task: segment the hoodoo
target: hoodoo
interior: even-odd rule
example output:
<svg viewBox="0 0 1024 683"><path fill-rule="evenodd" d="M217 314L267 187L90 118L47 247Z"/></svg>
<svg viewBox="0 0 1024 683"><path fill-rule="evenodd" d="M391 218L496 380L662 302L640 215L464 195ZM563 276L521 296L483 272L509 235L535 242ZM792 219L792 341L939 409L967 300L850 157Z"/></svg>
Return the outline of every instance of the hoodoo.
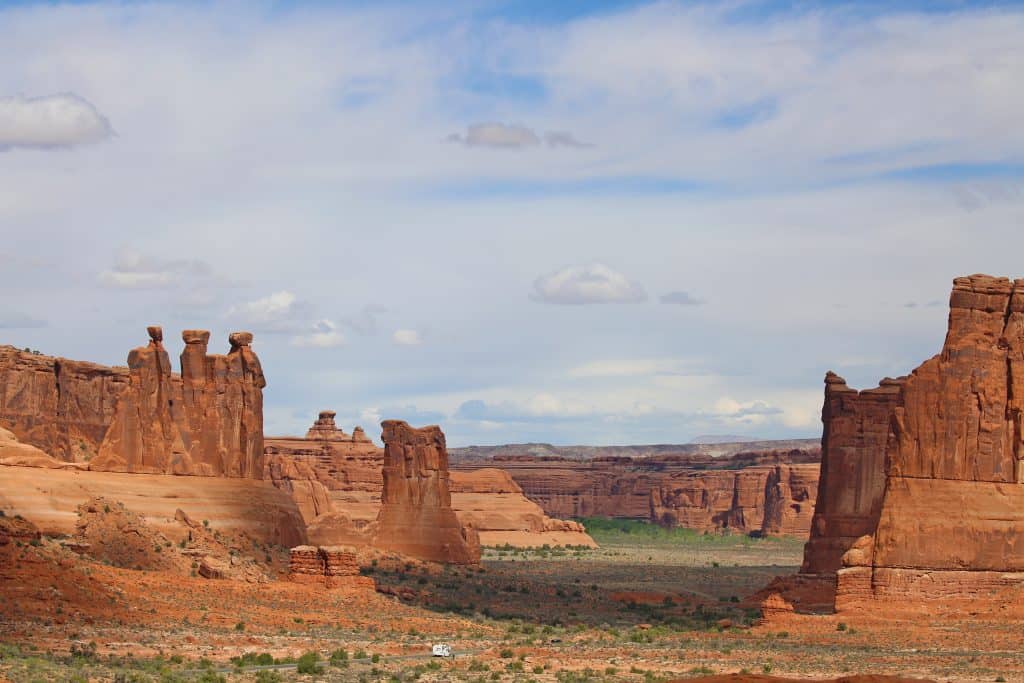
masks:
<svg viewBox="0 0 1024 683"><path fill-rule="evenodd" d="M373 545L378 548L395 551L422 559L459 564L476 564L480 558L479 540L472 529L463 529L451 506L447 449L443 432L436 425L415 429L403 421L389 420L382 423L382 439L385 445L383 475L382 504Z"/></svg>
<svg viewBox="0 0 1024 683"><path fill-rule="evenodd" d="M1018 541L1024 530L1024 440L1022 417L1024 405L1024 281L974 275L956 279L951 293L947 336L940 354L924 362L907 377L883 380L878 388L857 392L832 372L826 376L822 467L815 513L801 574L833 581L837 611L859 602L898 596L902 599L972 599L1002 588L1024 586L1024 546Z"/></svg>
<svg viewBox="0 0 1024 683"><path fill-rule="evenodd" d="M252 335L245 331L229 335L231 350L227 355L207 355L208 331L187 330L182 334L186 346L181 356L181 376L172 373L168 355L162 344L162 329L156 326L148 328L150 344L132 350L128 357L129 381L118 397L113 419L90 470L233 477L260 479L263 475L263 438L262 391L266 384L259 360L251 348Z"/></svg>

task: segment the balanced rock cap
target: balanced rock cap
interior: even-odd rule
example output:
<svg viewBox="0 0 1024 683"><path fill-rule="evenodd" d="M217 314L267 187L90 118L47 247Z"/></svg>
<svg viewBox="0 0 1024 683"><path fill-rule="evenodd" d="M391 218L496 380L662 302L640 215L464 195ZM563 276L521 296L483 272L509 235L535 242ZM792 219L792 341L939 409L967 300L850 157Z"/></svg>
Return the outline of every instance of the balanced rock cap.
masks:
<svg viewBox="0 0 1024 683"><path fill-rule="evenodd" d="M210 332L206 330L184 330L182 333L182 339L187 344L207 344L210 337Z"/></svg>
<svg viewBox="0 0 1024 683"><path fill-rule="evenodd" d="M162 342L163 336L162 327L154 325L147 327L147 332L151 340L155 342Z"/></svg>
<svg viewBox="0 0 1024 683"><path fill-rule="evenodd" d="M228 338L232 348L236 348L251 345L253 339L253 335L251 332L243 331L238 331L230 334Z"/></svg>

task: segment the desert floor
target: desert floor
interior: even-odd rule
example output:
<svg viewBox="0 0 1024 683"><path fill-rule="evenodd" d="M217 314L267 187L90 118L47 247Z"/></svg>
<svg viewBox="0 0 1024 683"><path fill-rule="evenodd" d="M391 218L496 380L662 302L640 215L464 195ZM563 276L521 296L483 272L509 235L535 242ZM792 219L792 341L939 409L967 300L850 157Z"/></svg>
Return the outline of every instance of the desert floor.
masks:
<svg viewBox="0 0 1024 683"><path fill-rule="evenodd" d="M429 572L415 567L365 568L383 592L277 583L253 584L121 569L73 557L50 541L19 548L0 583L0 678L15 681L272 681L283 680L396 681L657 681L741 671L808 678L857 673L887 673L946 681L1023 681L1022 623L970 618L955 621L918 612L912 621L887 615L791 615L760 625L757 612L742 601L774 577L796 571L803 545L794 539L707 536L679 530L670 532L630 522L590 523L601 549L486 549L482 569L448 568ZM452 660L431 659L429 649L434 642L450 642L457 656Z"/></svg>

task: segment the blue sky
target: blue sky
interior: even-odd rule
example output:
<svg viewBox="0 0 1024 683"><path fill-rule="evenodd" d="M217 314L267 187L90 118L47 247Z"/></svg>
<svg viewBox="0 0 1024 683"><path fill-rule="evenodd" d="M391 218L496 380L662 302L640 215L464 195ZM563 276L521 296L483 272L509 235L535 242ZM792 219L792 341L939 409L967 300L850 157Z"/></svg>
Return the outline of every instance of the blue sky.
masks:
<svg viewBox="0 0 1024 683"><path fill-rule="evenodd" d="M1024 209L1024 6L1007 2L733 2L488 2L484 3L170 2L3 3L0 10L0 341L73 358L120 364L151 323L161 324L176 356L181 328L208 327L223 351L229 330L252 329L267 372L267 433L301 433L319 409L332 408L347 428L395 417L441 424L454 445L533 441L600 444L684 442L698 434L819 435L822 376L831 368L861 387L910 370L941 347L951 278L968 272L1019 275Z"/></svg>

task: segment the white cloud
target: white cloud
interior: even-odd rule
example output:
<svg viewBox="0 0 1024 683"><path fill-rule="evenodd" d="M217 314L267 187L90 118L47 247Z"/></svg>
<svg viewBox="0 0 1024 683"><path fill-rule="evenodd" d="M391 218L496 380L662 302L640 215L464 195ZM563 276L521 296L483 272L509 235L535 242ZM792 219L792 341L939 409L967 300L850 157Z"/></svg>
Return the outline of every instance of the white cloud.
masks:
<svg viewBox="0 0 1024 683"><path fill-rule="evenodd" d="M582 266L570 266L541 277L535 280L530 298L535 301L552 304L574 305L620 303L638 303L647 300L647 294L639 283L629 280L624 275L601 263L595 263Z"/></svg>
<svg viewBox="0 0 1024 683"><path fill-rule="evenodd" d="M0 150L17 147L42 149L72 147L78 145L97 142L113 136L113 131L107 119L99 113L91 103L72 93L62 93L52 95L30 98L19 95L0 98Z"/></svg>
<svg viewBox="0 0 1024 683"><path fill-rule="evenodd" d="M287 290L282 290L259 299L237 305L228 310L228 317L255 330L269 332L295 332L301 335L308 334L309 304L298 299L295 294ZM314 330L314 334L330 334L330 331L318 331Z"/></svg>
<svg viewBox="0 0 1024 683"><path fill-rule="evenodd" d="M291 340L291 345L301 347L328 348L338 347L346 343L345 336L337 329L337 325L328 319L323 319L316 322L312 327L312 331L307 334L299 335L294 336Z"/></svg>
<svg viewBox="0 0 1024 683"><path fill-rule="evenodd" d="M394 342L397 344L410 346L419 345L423 342L420 334L417 330L411 329L399 329L394 332L392 337Z"/></svg>
<svg viewBox="0 0 1024 683"><path fill-rule="evenodd" d="M107 287L127 289L155 289L173 287L188 279L193 281L212 277L212 269L205 262L197 260L169 260L147 256L133 250L124 250L118 256L113 267L100 272L97 277L99 283Z"/></svg>

